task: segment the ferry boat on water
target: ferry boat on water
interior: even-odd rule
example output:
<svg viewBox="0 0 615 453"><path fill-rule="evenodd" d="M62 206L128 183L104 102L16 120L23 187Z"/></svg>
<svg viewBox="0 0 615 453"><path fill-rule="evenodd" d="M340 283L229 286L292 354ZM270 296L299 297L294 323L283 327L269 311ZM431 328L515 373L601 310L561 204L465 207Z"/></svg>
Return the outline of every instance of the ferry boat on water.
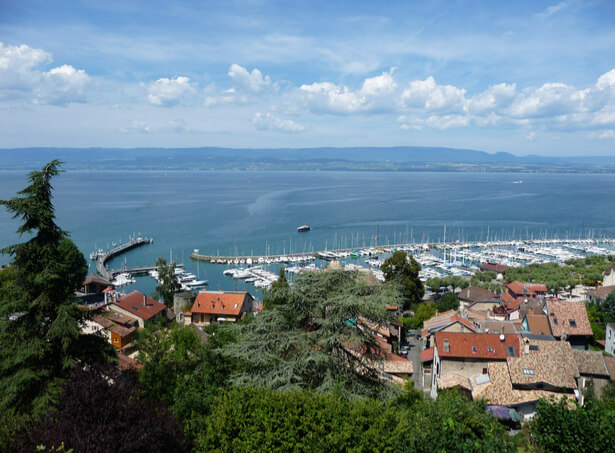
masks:
<svg viewBox="0 0 615 453"><path fill-rule="evenodd" d="M310 226L306 224L303 225L298 227L297 230L299 232L306 232L311 230Z"/></svg>

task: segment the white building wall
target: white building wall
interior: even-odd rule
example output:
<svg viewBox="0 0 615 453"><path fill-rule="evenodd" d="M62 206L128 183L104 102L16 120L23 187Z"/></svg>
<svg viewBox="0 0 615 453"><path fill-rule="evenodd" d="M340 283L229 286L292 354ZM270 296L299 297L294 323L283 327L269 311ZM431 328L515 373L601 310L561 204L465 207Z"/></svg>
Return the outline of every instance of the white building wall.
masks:
<svg viewBox="0 0 615 453"><path fill-rule="evenodd" d="M615 355L615 329L613 324L607 324L606 331L605 342L606 340L605 351L611 354Z"/></svg>

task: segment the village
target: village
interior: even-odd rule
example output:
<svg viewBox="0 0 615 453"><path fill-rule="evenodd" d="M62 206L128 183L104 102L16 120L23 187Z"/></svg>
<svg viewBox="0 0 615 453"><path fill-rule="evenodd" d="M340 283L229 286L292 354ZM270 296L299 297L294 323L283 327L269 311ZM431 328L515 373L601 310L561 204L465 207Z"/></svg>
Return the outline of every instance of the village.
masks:
<svg viewBox="0 0 615 453"><path fill-rule="evenodd" d="M466 284L456 288L446 287L437 292L427 291L423 299L424 305L431 305L448 293L459 299L457 308L437 312L414 330L402 321L415 313L395 305L386 305L391 320L384 324L376 324L363 318L356 319L357 328L370 332L380 346L378 369L380 378L401 385L412 379L415 388L435 399L442 390L455 389L471 400L485 400L492 414L514 427L532 418L541 397L556 401L566 398L583 403L588 393L599 397L603 388L615 378L615 324L605 324L605 340L594 338L586 307L587 303L603 303L615 288L615 265L603 272L601 284L592 287L577 285L569 293L556 296L544 284L504 280L505 265L484 262L480 271L492 273L505 291L499 295L485 288ZM122 296L111 282L96 274L90 274L83 283L81 298L89 301L92 315L82 332L103 335L116 349L120 365L127 369L140 370L139 352L135 347L135 332L153 323L175 323L193 328L206 343L208 336L207 327L213 324L237 323L247 317L258 316L264 305L247 291L200 291L196 294L180 292L175 295L172 308L137 290ZM369 285L382 285L369 270L361 269L359 278ZM343 271L342 265L333 259L323 272ZM352 354L365 353L359 349Z"/></svg>

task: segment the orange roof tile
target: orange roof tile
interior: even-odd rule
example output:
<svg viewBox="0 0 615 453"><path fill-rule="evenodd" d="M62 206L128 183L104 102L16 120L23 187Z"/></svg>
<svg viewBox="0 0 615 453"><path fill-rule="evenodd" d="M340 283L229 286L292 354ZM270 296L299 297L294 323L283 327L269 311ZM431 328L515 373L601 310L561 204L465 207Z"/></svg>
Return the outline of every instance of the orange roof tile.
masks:
<svg viewBox="0 0 615 453"><path fill-rule="evenodd" d="M517 296L534 296L540 293L546 293L547 291L546 285L542 284L538 284L522 283L518 281L513 281L507 285L507 288Z"/></svg>
<svg viewBox="0 0 615 453"><path fill-rule="evenodd" d="M250 294L246 292L228 292L204 291L199 293L195 301L191 310L192 314L205 314L228 315L239 316L243 305L246 298L251 298Z"/></svg>
<svg viewBox="0 0 615 453"><path fill-rule="evenodd" d="M517 335L505 335L503 340L500 339L501 335L484 333L465 333L443 332L435 332L435 343L440 357L445 358L451 357L458 358L497 359L505 359L510 357L508 347L513 347L515 356L519 356L519 340ZM448 345L449 352L444 352L444 339L448 340Z"/></svg>
<svg viewBox="0 0 615 453"><path fill-rule="evenodd" d="M134 291L129 294L118 299L116 305L138 317L145 320L149 320L166 309L166 306L150 297L143 294L137 291Z"/></svg>
<svg viewBox="0 0 615 453"><path fill-rule="evenodd" d="M541 315L528 314L526 315L529 331L532 333L538 334L551 335L551 330L547 316Z"/></svg>

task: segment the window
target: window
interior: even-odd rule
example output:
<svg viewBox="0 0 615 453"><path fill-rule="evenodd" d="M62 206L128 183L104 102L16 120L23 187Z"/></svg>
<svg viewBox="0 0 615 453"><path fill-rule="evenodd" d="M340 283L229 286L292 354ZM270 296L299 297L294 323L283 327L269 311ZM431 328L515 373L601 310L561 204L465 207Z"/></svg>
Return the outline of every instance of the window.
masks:
<svg viewBox="0 0 615 453"><path fill-rule="evenodd" d="M483 370L482 374L484 375L488 374L488 370L487 368L483 368Z"/></svg>
<svg viewBox="0 0 615 453"><path fill-rule="evenodd" d="M529 348L530 351L539 351L539 346L537 345L530 345Z"/></svg>
<svg viewBox="0 0 615 453"><path fill-rule="evenodd" d="M443 351L446 352L450 352L450 346L449 339L444 339L443 344Z"/></svg>
<svg viewBox="0 0 615 453"><path fill-rule="evenodd" d="M534 369L523 369L523 371L524 375L533 376L535 375L535 373Z"/></svg>
<svg viewBox="0 0 615 453"><path fill-rule="evenodd" d="M553 319L554 324L558 324L558 319L556 318Z"/></svg>
<svg viewBox="0 0 615 453"><path fill-rule="evenodd" d="M477 348L476 346L472 346L472 352L475 353L479 350Z"/></svg>
<svg viewBox="0 0 615 453"><path fill-rule="evenodd" d="M493 353L495 352L493 348L492 347L488 347L487 350L489 353Z"/></svg>
<svg viewBox="0 0 615 453"><path fill-rule="evenodd" d="M569 320L570 327L576 328L577 326L576 320L572 319Z"/></svg>
<svg viewBox="0 0 615 453"><path fill-rule="evenodd" d="M514 357L516 356L516 352L514 347L512 346L507 346L507 352L509 357Z"/></svg>

